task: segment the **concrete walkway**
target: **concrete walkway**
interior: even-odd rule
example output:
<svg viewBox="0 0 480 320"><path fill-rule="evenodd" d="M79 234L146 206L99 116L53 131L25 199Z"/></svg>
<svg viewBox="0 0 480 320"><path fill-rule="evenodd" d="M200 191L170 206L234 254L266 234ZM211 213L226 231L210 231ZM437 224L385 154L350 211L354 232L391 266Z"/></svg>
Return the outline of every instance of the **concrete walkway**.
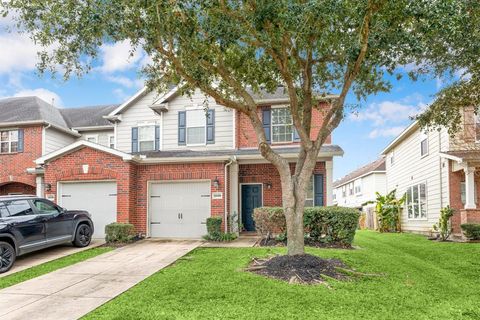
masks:
<svg viewBox="0 0 480 320"><path fill-rule="evenodd" d="M15 264L10 271L0 274L0 279L5 276L42 264L54 260L80 252L86 250L97 247L105 243L104 239L93 239L91 243L88 247L80 248L75 247L72 245L62 245L44 249L39 251L34 252L21 256L17 258Z"/></svg>
<svg viewBox="0 0 480 320"><path fill-rule="evenodd" d="M7 288L0 290L0 320L9 319L53 319L58 320L79 318L120 294L159 270L169 265L201 244L201 241L173 241L145 240L98 256L93 258Z"/></svg>

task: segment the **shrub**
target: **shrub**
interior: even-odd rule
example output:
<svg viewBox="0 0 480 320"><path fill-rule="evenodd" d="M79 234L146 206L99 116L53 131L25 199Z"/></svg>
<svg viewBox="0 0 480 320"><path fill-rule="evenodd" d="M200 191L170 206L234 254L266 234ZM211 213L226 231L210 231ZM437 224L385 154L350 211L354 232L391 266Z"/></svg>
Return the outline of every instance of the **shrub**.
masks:
<svg viewBox="0 0 480 320"><path fill-rule="evenodd" d="M454 214L454 210L449 206L446 207L441 209L440 214L439 222L433 226L433 229L438 232L442 241L446 241L449 237L451 235L452 229L450 221L450 219L453 215Z"/></svg>
<svg viewBox="0 0 480 320"><path fill-rule="evenodd" d="M283 208L277 207L260 207L255 209L254 208L253 218L255 222L255 227L257 231L263 238L268 239L272 238L274 234L283 234L286 230L286 223Z"/></svg>
<svg viewBox="0 0 480 320"><path fill-rule="evenodd" d="M305 231L308 233L310 240L327 243L336 243L350 245L353 241L359 222L360 212L356 209L343 207L334 206L330 207L315 207L305 208L304 215L304 221Z"/></svg>
<svg viewBox="0 0 480 320"><path fill-rule="evenodd" d="M353 241L358 224L360 213L357 209L339 207L313 207L305 208L304 215L304 224L307 240L329 243L337 243L350 245ZM265 239L269 239L275 234L279 235L278 239L285 239L286 223L283 208L275 207L262 207L255 209L254 214L255 225L259 234Z"/></svg>
<svg viewBox="0 0 480 320"><path fill-rule="evenodd" d="M468 224L462 224L461 227L467 239L472 240L480 240L480 224L466 223Z"/></svg>
<svg viewBox="0 0 480 320"><path fill-rule="evenodd" d="M116 242L128 242L132 241L135 237L135 232L133 224L119 223L112 223L105 226L106 239L105 239L107 243Z"/></svg>
<svg viewBox="0 0 480 320"><path fill-rule="evenodd" d="M220 217L210 217L208 218L207 219L207 230L208 234L203 237L205 240L212 241L226 242L235 240L238 236L234 233L230 233L230 232L225 233L221 231L222 218Z"/></svg>
<svg viewBox="0 0 480 320"><path fill-rule="evenodd" d="M403 205L406 200L406 195L399 199L396 198L396 190L394 190L385 195L381 195L380 193L376 192L376 201L369 201L363 204L364 205L370 204L372 203L376 205L376 211L379 222L379 232L401 232L400 217Z"/></svg>
<svg viewBox="0 0 480 320"><path fill-rule="evenodd" d="M206 219L207 229L208 234L217 234L221 233L221 229L222 219L221 217L210 217Z"/></svg>

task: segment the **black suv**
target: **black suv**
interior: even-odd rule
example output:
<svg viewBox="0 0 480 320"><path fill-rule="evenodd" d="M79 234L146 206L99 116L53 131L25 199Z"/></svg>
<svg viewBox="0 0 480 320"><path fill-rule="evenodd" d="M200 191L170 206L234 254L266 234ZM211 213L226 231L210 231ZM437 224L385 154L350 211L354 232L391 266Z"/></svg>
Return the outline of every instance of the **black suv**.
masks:
<svg viewBox="0 0 480 320"><path fill-rule="evenodd" d="M26 196L0 196L0 273L8 271L13 265L17 256L30 252L56 245L67 243L71 243L78 247L87 247L90 243L94 228L90 214L85 211L70 211L60 207L48 200L34 196Z"/></svg>

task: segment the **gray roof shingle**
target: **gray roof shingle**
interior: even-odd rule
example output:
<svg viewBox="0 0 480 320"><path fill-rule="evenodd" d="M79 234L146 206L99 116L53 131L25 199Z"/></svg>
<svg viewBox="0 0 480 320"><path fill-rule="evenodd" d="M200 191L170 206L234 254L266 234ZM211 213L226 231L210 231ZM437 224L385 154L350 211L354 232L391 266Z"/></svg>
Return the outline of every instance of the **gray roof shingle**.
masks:
<svg viewBox="0 0 480 320"><path fill-rule="evenodd" d="M59 109L44 101L37 97L14 97L11 98L0 99L0 123L22 122L35 121L44 121L63 128L69 128Z"/></svg>
<svg viewBox="0 0 480 320"><path fill-rule="evenodd" d="M60 109L60 113L62 114L66 121L69 127L73 128L84 127L107 126L112 125L109 121L103 118L116 108L119 106L117 105L102 105L98 106L94 106L75 108L68 108Z"/></svg>
<svg viewBox="0 0 480 320"><path fill-rule="evenodd" d="M385 158L380 158L372 162L353 171L340 179L333 182L333 187L335 188L340 186L354 179L364 175L373 171L386 171Z"/></svg>

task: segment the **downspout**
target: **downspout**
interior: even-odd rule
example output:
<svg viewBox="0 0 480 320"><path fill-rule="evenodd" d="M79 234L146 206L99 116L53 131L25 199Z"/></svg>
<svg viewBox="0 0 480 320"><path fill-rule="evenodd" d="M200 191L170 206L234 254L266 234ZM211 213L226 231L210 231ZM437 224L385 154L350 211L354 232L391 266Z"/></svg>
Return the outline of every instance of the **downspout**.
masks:
<svg viewBox="0 0 480 320"><path fill-rule="evenodd" d="M442 161L442 157L439 156L439 163L440 183L440 207L442 210L443 206L443 179ZM438 136L439 152L442 152L441 147L442 149L441 140L441 131L438 131Z"/></svg>
<svg viewBox="0 0 480 320"><path fill-rule="evenodd" d="M234 156L230 158L230 160L225 164L224 171L224 196L225 194L224 201L224 229L226 234L228 231L228 211L227 207L228 203L228 177L228 173L227 169L232 163L236 161L236 157Z"/></svg>

